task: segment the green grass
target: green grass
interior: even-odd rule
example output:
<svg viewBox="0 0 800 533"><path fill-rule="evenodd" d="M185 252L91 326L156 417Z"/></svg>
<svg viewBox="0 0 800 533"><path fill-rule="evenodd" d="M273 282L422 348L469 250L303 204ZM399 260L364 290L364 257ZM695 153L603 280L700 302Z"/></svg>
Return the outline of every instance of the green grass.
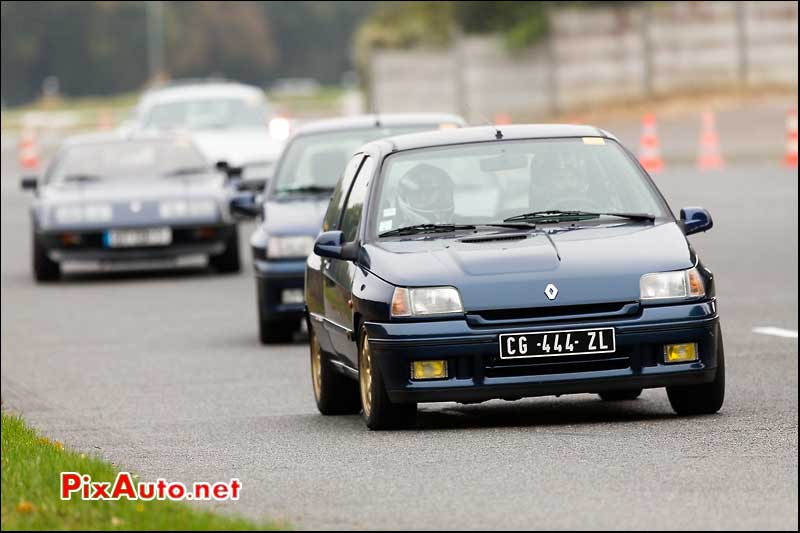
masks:
<svg viewBox="0 0 800 533"><path fill-rule="evenodd" d="M108 96L62 97L51 99L41 99L26 105L4 109L2 113L2 130L10 132L22 128L23 119L27 114L41 112L66 113L75 117L75 130L93 129L104 121L110 121L115 125L127 118L141 95L137 91ZM341 88L325 86L312 96L268 94L272 107L295 117L323 115L338 115L340 111L340 100L344 92Z"/></svg>
<svg viewBox="0 0 800 533"><path fill-rule="evenodd" d="M110 464L98 458L65 449L61 444L40 436L25 424L21 418L2 413L2 484L0 492L2 503L1 530L243 530L266 529L273 530L285 528L284 524L266 523L257 524L242 518L225 514L218 514L200 507L171 501L130 501L124 498L117 501L80 501L74 495L72 500L62 501L59 497L59 478L61 471L72 471L90 475L93 481L113 481L118 471ZM195 480L169 480L183 481L189 485Z"/></svg>
<svg viewBox="0 0 800 533"><path fill-rule="evenodd" d="M140 92L129 92L105 96L63 97L51 99L40 99L27 105L11 108L10 110L23 112L32 111L74 111L93 110L99 108L117 109L124 108L122 109L132 108L138 100Z"/></svg>
<svg viewBox="0 0 800 533"><path fill-rule="evenodd" d="M23 118L30 113L44 112L69 114L74 117L77 129L90 129L95 127L103 121L108 120L115 124L125 119L138 100L139 93L131 92L111 96L71 97L48 99L41 99L26 105L4 109L2 113L2 130L16 130L22 127Z"/></svg>

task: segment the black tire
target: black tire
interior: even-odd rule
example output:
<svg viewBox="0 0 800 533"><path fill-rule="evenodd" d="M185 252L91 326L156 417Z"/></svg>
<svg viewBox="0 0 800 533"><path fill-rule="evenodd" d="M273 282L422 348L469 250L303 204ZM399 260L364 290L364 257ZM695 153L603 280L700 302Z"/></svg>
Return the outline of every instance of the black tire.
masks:
<svg viewBox="0 0 800 533"><path fill-rule="evenodd" d="M603 401L625 401L638 399L642 392L642 388L637 389L617 390L602 392L598 394Z"/></svg>
<svg viewBox="0 0 800 533"><path fill-rule="evenodd" d="M317 407L320 413L327 416L336 415L358 414L361 410L358 382L345 376L334 369L328 355L322 351L313 330L313 326L309 325L309 344L311 368L312 387Z"/></svg>
<svg viewBox="0 0 800 533"><path fill-rule="evenodd" d="M33 272L35 280L39 282L55 281L61 278L61 269L59 263L50 259L47 254L46 250L33 234L32 241L32 262Z"/></svg>
<svg viewBox="0 0 800 533"><path fill-rule="evenodd" d="M723 405L725 392L725 373L724 350L721 332L720 328L717 355L717 367L715 379L711 382L698 385L667 387L668 398L673 409L678 415L690 415L713 414L719 411Z"/></svg>
<svg viewBox="0 0 800 533"><path fill-rule="evenodd" d="M277 343L287 343L292 341L294 337L294 333L299 329L299 322L295 320L266 320L261 315L261 311L259 310L259 339L262 345Z"/></svg>
<svg viewBox="0 0 800 533"><path fill-rule="evenodd" d="M238 226L234 226L231 235L225 240L225 251L217 255L211 256L209 260L211 266L219 273L232 273L239 272L241 267L240 262Z"/></svg>
<svg viewBox="0 0 800 533"><path fill-rule="evenodd" d="M372 359L366 329L362 326L359 336L358 350L359 354L359 389L363 415L367 426L370 430L406 429L414 426L416 422L417 410L417 404L395 404L390 401L379 371L373 373Z"/></svg>

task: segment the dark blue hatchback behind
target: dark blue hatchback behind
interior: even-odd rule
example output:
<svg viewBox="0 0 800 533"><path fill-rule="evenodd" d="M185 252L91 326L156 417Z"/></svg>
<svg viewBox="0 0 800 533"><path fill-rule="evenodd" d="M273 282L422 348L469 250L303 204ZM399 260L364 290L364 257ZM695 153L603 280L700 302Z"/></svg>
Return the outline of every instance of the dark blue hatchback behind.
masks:
<svg viewBox="0 0 800 533"><path fill-rule="evenodd" d="M455 115L431 113L421 114L409 114L366 115L313 122L299 129L290 140L277 165L275 175L266 188L262 205L250 205L260 216L259 224L251 239L256 282L259 336L263 344L288 341L300 326L304 315L304 275L306 258L312 250L315 237L319 234L324 214L337 181L342 174L353 171L346 168L350 155L366 142L383 137L407 133L464 126L463 119Z"/></svg>

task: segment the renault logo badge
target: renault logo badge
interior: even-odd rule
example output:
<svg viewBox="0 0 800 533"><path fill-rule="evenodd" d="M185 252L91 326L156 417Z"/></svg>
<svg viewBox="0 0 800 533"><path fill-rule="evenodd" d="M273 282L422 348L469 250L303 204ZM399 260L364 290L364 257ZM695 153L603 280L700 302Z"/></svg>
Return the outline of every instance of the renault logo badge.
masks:
<svg viewBox="0 0 800 533"><path fill-rule="evenodd" d="M544 292L548 299L552 301L556 298L558 294L558 290L556 286L551 283L546 286L546 287Z"/></svg>

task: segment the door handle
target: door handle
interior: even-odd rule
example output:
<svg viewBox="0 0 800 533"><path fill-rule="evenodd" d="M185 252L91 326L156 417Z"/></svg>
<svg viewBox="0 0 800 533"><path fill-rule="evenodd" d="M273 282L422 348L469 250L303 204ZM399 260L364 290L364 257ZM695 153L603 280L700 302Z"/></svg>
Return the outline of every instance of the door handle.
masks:
<svg viewBox="0 0 800 533"><path fill-rule="evenodd" d="M331 272L331 261L328 259L324 259L322 263L322 276L324 280L325 286L329 287L333 287L335 285L335 281L332 279Z"/></svg>

